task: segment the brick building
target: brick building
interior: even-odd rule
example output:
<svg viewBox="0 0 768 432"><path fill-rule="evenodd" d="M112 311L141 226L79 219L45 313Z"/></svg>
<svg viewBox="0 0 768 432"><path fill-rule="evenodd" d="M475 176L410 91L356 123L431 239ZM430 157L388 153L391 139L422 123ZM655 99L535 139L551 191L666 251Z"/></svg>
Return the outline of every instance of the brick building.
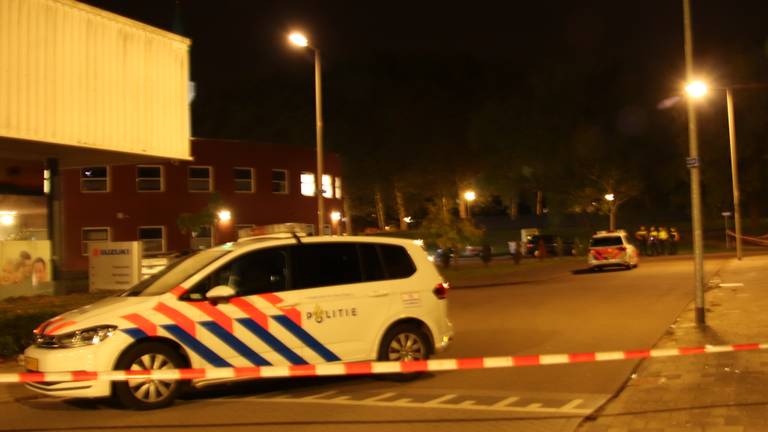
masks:
<svg viewBox="0 0 768 432"><path fill-rule="evenodd" d="M66 272L87 270L86 242L103 240L116 241L142 240L145 253L149 254L193 249L236 240L237 229L250 226L292 222L316 224L316 199L314 192L315 154L314 149L229 140L193 139L191 143L194 161L109 166L105 165L63 170L61 175L63 243L62 269ZM341 169L339 158L332 153L325 156L323 185L327 221L331 224L330 214L335 211L342 212ZM196 214L208 208L213 198L221 198L213 210L228 210L231 217L229 221L220 220L210 227L204 227L194 233L183 233L177 222L181 213Z"/></svg>

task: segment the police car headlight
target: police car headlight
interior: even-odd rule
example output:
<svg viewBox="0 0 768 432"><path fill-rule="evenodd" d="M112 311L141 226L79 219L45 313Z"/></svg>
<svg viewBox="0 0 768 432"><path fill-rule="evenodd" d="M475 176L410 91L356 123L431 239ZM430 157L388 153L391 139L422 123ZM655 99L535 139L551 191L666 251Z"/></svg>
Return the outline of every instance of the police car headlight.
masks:
<svg viewBox="0 0 768 432"><path fill-rule="evenodd" d="M54 336L51 341L44 341L36 340L36 344L51 348L71 348L98 344L112 335L116 331L117 326L95 326L59 335Z"/></svg>

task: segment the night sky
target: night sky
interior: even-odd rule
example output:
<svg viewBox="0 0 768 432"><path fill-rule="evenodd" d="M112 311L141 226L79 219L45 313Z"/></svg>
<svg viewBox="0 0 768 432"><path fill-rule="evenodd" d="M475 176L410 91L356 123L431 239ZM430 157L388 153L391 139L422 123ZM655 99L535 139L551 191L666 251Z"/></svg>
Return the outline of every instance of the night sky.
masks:
<svg viewBox="0 0 768 432"><path fill-rule="evenodd" d="M381 59L406 67L411 63L432 61L447 69L436 73L466 72L471 81L473 68L494 68L509 73L509 80L542 70L559 70L584 78L581 84L599 93L609 92L614 106L594 107L596 119L614 117L616 105L644 104L677 92L683 77L682 6L680 0L622 1L480 2L449 4L445 2L261 1L225 0L220 1L168 0L89 0L88 3L167 30L179 29L173 25L179 10L184 34L192 39L192 75L203 95L209 92L238 93L247 89L255 99L259 88L272 89L276 86L312 86L311 58L286 45L285 36L292 29L303 29L323 52L325 78L330 81L345 70L373 69ZM739 56L760 51L768 54L768 2L757 0L692 0L697 70L720 83L764 81L765 76L732 69ZM325 95L329 104L333 104L334 94Z"/></svg>
<svg viewBox="0 0 768 432"><path fill-rule="evenodd" d="M644 183L644 210L679 214L688 205L687 190L685 111L682 104L664 111L657 108L659 101L679 94L684 80L682 2L675 0L628 1L464 2L452 5L445 2L260 1L88 0L89 4L191 37L192 78L197 84L197 98L192 106L194 136L243 139L307 146L314 146L314 104L312 55L288 46L285 35L292 29L304 30L323 55L326 138L328 148L343 155L349 176L394 164L386 151L413 156L396 162L403 171L433 160L417 154L420 147L429 156L437 148L451 154L432 165L457 172L457 183L492 170L483 158L465 163L480 153L499 152L504 158L527 160L521 167L545 172L548 163L618 168L632 173ZM768 83L768 2L757 0L692 0L695 59L698 73L718 84ZM701 106L702 159L712 163L704 173L705 198L708 193L714 211L728 203L720 176L727 174L727 132L723 97ZM768 112L768 91L736 95L745 152L751 160L767 160L763 114ZM763 166L745 167L745 194L757 213L765 200ZM549 184L526 174L529 182L516 190L542 188L563 189L563 185ZM575 166L563 174L585 177ZM556 152L565 159L550 161Z"/></svg>

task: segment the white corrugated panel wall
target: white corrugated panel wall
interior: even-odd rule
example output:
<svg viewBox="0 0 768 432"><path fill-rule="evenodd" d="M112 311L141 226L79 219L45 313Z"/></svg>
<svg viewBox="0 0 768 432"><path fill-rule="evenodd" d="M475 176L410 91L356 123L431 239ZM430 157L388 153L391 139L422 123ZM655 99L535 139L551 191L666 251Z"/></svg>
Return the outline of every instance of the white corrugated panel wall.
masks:
<svg viewBox="0 0 768 432"><path fill-rule="evenodd" d="M182 37L70 0L0 0L0 136L179 159L190 159L190 129L188 87L188 57L189 41Z"/></svg>

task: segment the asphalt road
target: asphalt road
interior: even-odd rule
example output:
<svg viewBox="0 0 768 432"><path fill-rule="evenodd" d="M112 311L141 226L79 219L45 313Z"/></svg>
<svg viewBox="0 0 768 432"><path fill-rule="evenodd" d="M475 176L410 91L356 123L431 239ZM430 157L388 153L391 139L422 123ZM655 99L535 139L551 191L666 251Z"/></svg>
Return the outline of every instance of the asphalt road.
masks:
<svg viewBox="0 0 768 432"><path fill-rule="evenodd" d="M242 383L205 389L165 410L146 412L120 411L101 401L63 401L38 395L18 386L0 389L0 431L89 431L93 430L232 431L372 431L431 431L438 427L442 431L522 430L533 431L573 430L579 421L622 387L636 365L636 360L599 363L453 372L429 374L409 383L397 383L375 378L340 378L277 380ZM651 348L693 297L692 262L688 257L645 259L636 270L626 271L583 272L581 262L569 260L521 270L517 281L454 289L450 295L451 315L456 331L455 345L441 357L453 357L582 352ZM706 259L707 275L712 275L724 261L720 258Z"/></svg>

